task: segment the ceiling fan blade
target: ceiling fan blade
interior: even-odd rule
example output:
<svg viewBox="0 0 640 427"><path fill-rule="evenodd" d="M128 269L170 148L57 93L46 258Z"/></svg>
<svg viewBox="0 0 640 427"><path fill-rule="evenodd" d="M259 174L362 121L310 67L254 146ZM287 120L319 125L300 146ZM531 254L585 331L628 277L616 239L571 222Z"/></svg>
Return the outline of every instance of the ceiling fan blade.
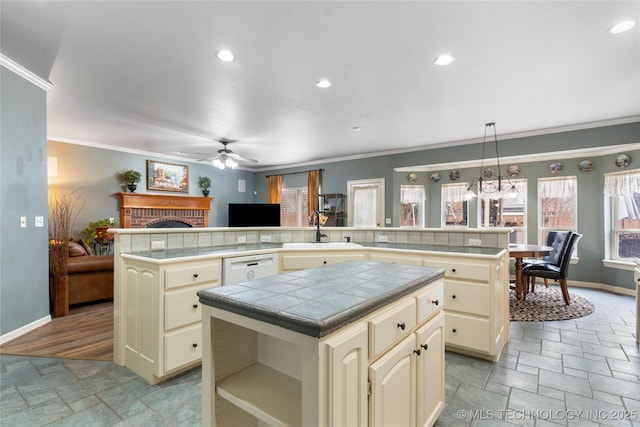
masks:
<svg viewBox="0 0 640 427"><path fill-rule="evenodd" d="M257 163L257 160L250 159L233 152L229 151L226 152L227 156L237 160L244 161L248 161Z"/></svg>

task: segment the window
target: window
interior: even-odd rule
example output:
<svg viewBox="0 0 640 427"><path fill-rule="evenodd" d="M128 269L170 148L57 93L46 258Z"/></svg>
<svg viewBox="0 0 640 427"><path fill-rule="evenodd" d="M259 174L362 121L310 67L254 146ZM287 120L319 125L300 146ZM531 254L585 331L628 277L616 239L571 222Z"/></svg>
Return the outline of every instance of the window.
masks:
<svg viewBox="0 0 640 427"><path fill-rule="evenodd" d="M463 196L468 187L468 183L457 183L455 184L443 184L441 188L441 204L442 206L441 227L468 227L469 202Z"/></svg>
<svg viewBox="0 0 640 427"><path fill-rule="evenodd" d="M401 195L400 208L400 227L417 227L424 228L424 217L426 193L423 185L401 185L400 191Z"/></svg>
<svg viewBox="0 0 640 427"><path fill-rule="evenodd" d="M480 205L478 211L480 227L506 227L514 229L509 238L510 243L518 243L522 244L526 243L526 206L527 180L511 180L510 182L515 186L518 191L517 197L511 197L497 193L480 193L478 199Z"/></svg>
<svg viewBox="0 0 640 427"><path fill-rule="evenodd" d="M608 254L610 258L620 260L630 260L640 257L640 169L625 172L605 174L604 192L605 196L605 206L609 206L610 216L610 238Z"/></svg>
<svg viewBox="0 0 640 427"><path fill-rule="evenodd" d="M281 204L280 208L281 216L281 225L285 227L305 227L309 225L309 220L307 216L308 208L308 192L307 187L302 187L300 188L282 188L281 195Z"/></svg>
<svg viewBox="0 0 640 427"><path fill-rule="evenodd" d="M567 176L569 177L538 178L538 219L539 227L538 242L543 245L547 239L548 232L552 230L567 231L577 231L577 180L576 176Z"/></svg>

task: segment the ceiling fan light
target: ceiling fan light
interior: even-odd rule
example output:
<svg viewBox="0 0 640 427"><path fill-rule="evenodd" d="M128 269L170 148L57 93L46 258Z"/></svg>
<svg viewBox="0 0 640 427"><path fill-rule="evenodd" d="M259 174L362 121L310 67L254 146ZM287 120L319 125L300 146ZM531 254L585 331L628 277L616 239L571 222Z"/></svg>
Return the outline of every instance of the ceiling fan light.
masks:
<svg viewBox="0 0 640 427"><path fill-rule="evenodd" d="M213 165L217 168L222 169L226 168L225 167L224 163L218 158L216 158L212 160Z"/></svg>
<svg viewBox="0 0 640 427"><path fill-rule="evenodd" d="M228 157L225 161L224 166L228 167L229 168L234 169L236 168L238 164L233 159L229 158Z"/></svg>

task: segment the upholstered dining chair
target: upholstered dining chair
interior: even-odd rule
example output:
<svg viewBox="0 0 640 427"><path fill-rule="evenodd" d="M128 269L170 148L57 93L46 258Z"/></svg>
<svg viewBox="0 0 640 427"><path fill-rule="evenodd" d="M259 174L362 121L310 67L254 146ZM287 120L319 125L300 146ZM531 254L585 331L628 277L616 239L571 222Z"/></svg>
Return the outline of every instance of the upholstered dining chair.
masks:
<svg viewBox="0 0 640 427"><path fill-rule="evenodd" d="M555 231L553 230L548 232L545 245L553 248L549 255L539 259L524 259L522 262L524 267L531 264L552 264L559 265L562 254L569 242L572 231ZM535 282L531 284L530 292L534 292ZM548 279L544 278L545 285L548 289Z"/></svg>
<svg viewBox="0 0 640 427"><path fill-rule="evenodd" d="M568 271L573 251L582 235L578 233L571 232L568 243L560 254L559 264L545 263L534 263L523 267L522 274L531 284L535 285L536 278L552 279L559 282L566 306L570 304L570 299L567 287L567 281Z"/></svg>

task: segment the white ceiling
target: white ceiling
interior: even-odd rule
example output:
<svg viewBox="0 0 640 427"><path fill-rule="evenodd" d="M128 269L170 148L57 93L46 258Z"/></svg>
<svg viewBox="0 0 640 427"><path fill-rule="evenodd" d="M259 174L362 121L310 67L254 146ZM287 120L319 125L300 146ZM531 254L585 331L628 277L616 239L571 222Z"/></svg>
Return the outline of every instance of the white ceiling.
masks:
<svg viewBox="0 0 640 427"><path fill-rule="evenodd" d="M224 138L239 140L228 147L240 155L260 161L240 165L254 170L472 140L482 137L485 122L496 121L498 134L503 135L640 117L640 27L619 35L610 35L607 28L624 19L640 20L640 1L374 1L222 2L4 1L0 2L1 53L54 85L48 96L48 136L52 139L137 150L197 161L214 154L222 146L214 140ZM227 64L216 59L215 52L221 48L233 49L237 60ZM446 51L457 59L451 66L441 67L432 64L435 58ZM322 77L332 81L333 87L319 90L313 84Z"/></svg>

